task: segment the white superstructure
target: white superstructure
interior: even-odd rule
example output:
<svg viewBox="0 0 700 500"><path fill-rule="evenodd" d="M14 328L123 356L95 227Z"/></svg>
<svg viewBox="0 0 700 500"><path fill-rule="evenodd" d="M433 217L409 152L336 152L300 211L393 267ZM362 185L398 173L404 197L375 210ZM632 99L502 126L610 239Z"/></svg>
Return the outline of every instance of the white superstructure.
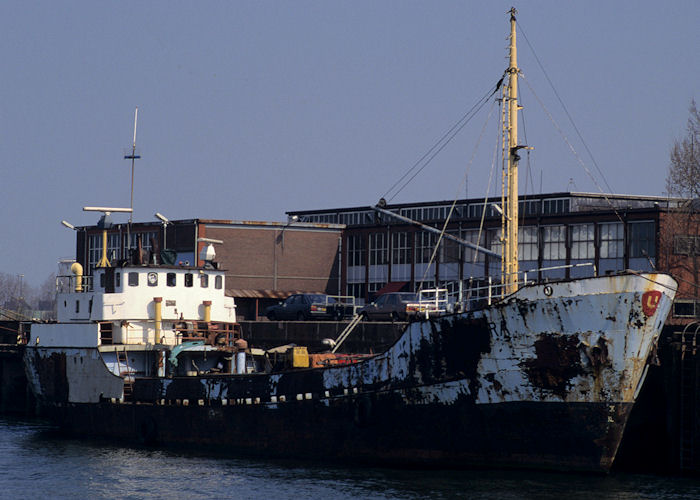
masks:
<svg viewBox="0 0 700 500"><path fill-rule="evenodd" d="M171 266L128 266L96 269L94 276L87 278L79 274L58 277L57 312L58 324L33 325L32 343L44 346L94 347L109 344L178 345L182 340L179 330L197 330L197 322L236 323L235 305L233 298L225 296L225 279L224 270Z"/></svg>

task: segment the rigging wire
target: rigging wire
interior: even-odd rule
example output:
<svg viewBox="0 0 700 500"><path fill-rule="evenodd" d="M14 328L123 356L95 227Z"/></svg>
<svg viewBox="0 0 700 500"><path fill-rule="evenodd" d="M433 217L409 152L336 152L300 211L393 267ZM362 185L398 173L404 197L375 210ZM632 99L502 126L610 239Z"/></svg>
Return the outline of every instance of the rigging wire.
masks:
<svg viewBox="0 0 700 500"><path fill-rule="evenodd" d="M624 222L614 205L597 181L590 170L585 164L569 140L552 115L541 100L527 80L524 75L521 75L522 79L526 84L532 93L533 95L549 118L553 125L562 137L565 142L580 165L588 175L598 189L600 193L608 203L620 222Z"/></svg>
<svg viewBox="0 0 700 500"><path fill-rule="evenodd" d="M483 107L488 101L499 89L505 77L503 77L496 83L495 88L491 89L472 106L451 128L442 135L439 140L401 176L386 192L381 198L383 198L390 202L432 161L471 120ZM390 193L400 185L399 184L403 183L389 198Z"/></svg>
<svg viewBox="0 0 700 500"><path fill-rule="evenodd" d="M575 131L579 139L586 150L603 181L609 193L614 193L613 192L596 160L575 123L559 94L553 84L532 45L526 35L520 23L516 23L534 56L536 61L553 91Z"/></svg>
<svg viewBox="0 0 700 500"><path fill-rule="evenodd" d="M457 189L457 192L454 200L446 217L440 234L434 248L428 264L421 279L419 290L420 290L430 268L434 261L452 215L458 200L462 189L466 182L470 168L475 158L476 154L489 122L490 122L495 106L496 100L492 100L492 104L481 131L474 148L463 177ZM498 89L497 85L496 92Z"/></svg>

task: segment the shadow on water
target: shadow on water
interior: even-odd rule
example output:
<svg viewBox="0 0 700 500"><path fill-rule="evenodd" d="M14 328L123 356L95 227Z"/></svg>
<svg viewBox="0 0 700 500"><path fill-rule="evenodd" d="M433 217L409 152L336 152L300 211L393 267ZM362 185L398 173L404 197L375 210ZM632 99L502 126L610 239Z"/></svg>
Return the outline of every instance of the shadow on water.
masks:
<svg viewBox="0 0 700 500"><path fill-rule="evenodd" d="M83 441L62 436L51 427L40 422L14 419L0 419L0 463L2 496L9 498L29 498L50 496L54 498L276 498L368 498L377 499L430 498L517 499L522 498L567 499L633 499L700 498L700 480L681 478L617 473L607 476L595 476L525 471L470 470L466 471L415 470L356 467L304 461L231 458L197 451L167 450L123 446L110 442Z"/></svg>

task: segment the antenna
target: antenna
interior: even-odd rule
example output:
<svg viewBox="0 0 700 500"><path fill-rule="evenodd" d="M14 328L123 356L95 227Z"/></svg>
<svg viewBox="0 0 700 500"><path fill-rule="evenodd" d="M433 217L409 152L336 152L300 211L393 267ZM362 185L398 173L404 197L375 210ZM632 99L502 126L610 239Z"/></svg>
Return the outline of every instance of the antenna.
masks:
<svg viewBox="0 0 700 500"><path fill-rule="evenodd" d="M133 198L134 176L134 172L135 160L141 158L140 155L136 155L136 135L137 127L138 107L136 107L134 117L134 124L133 141L132 145L131 154L124 155L124 159L131 159L131 190L130 207L132 211L129 217L129 227L132 223L133 205Z"/></svg>

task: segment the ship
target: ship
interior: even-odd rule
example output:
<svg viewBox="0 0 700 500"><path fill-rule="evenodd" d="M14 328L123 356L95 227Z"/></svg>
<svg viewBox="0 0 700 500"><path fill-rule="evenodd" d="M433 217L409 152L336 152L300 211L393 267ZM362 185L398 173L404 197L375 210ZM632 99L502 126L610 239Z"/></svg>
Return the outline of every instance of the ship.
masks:
<svg viewBox="0 0 700 500"><path fill-rule="evenodd" d="M56 323L34 324L24 352L25 370L40 413L74 436L114 439L118 442L217 450L242 455L428 467L507 467L602 472L610 470L677 289L677 282L668 274L628 271L610 275L540 282L524 279L517 262L518 207L517 182L518 143L517 132L517 65L515 9L510 12L510 58L503 98L508 107L508 196L504 200L503 280L499 287L440 314L416 314L395 343L384 352L363 356L345 356L335 352L311 353L300 345L267 350L252 348L241 335L233 299L224 295L226 274L216 263L213 242L205 242L201 267L172 264L157 256L112 263L105 256L89 277L77 262L58 282Z"/></svg>

